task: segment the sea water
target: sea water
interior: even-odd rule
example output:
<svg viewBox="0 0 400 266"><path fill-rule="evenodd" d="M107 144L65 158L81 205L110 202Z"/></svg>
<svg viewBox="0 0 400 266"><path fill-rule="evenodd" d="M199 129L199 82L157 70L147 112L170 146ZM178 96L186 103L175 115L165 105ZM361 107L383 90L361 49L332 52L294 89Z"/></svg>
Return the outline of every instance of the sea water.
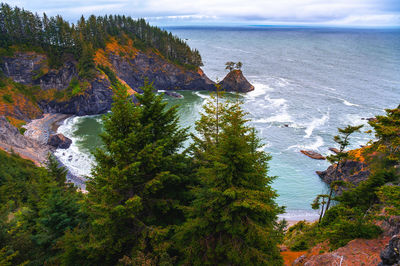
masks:
<svg viewBox="0 0 400 266"><path fill-rule="evenodd" d="M229 28L181 28L166 28L186 41L193 48L200 50L204 64L203 70L213 80L222 80L227 73L224 66L227 61L242 62L244 75L255 86L255 90L243 95L244 107L264 144L264 150L273 156L269 164L269 174L277 177L272 185L279 195L278 203L287 207L287 213L281 216L290 220L305 219L314 220L319 213L312 210L310 204L316 195L326 192L327 187L314 172L318 170L324 170L330 165L325 161L313 160L300 153L300 149L313 150L325 155L329 154L328 147L336 147L332 137L337 134L337 128L352 125L365 124L364 130L369 129L366 118L384 114L384 108L394 108L400 104L400 29L355 29L255 27ZM101 116L96 116L70 117L58 130L72 139L73 143L69 149L56 151L57 156L76 174L89 175L93 159L90 152L102 143L98 135L101 131ZM194 121L199 118L202 104L209 96L208 92L181 92L184 97L180 99L164 96L170 105L179 104L180 123L184 127L190 127L193 132ZM367 143L374 136L363 133L351 137L351 147L356 148Z"/></svg>

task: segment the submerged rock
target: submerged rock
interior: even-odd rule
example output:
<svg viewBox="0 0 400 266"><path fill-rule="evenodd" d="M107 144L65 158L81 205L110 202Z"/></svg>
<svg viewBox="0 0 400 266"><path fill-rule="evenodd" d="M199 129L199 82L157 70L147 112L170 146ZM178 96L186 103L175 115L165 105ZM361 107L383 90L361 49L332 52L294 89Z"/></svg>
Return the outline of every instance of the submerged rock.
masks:
<svg viewBox="0 0 400 266"><path fill-rule="evenodd" d="M314 151L302 150L300 150L300 152L309 157L313 159L320 160L325 160L326 158L322 155Z"/></svg>
<svg viewBox="0 0 400 266"><path fill-rule="evenodd" d="M164 94L172 97L178 98L182 98L184 97L180 94L176 92L172 91L165 91Z"/></svg>
<svg viewBox="0 0 400 266"><path fill-rule="evenodd" d="M48 141L48 145L52 146L56 148L64 149L68 149L72 143L72 140L64 136L63 134L59 133L60 134L55 134L50 136Z"/></svg>
<svg viewBox="0 0 400 266"><path fill-rule="evenodd" d="M219 84L220 84L222 89L226 91L243 92L248 92L254 90L254 86L248 82L248 81L244 76L241 70L231 70L226 76Z"/></svg>
<svg viewBox="0 0 400 266"><path fill-rule="evenodd" d="M329 150L336 154L338 154L340 151L336 148L330 147Z"/></svg>

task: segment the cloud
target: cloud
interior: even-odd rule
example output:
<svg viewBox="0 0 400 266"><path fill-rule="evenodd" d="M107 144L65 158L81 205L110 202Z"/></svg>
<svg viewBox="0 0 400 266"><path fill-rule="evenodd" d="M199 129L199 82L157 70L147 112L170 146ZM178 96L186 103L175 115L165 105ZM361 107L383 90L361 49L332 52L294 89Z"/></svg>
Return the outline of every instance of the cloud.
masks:
<svg viewBox="0 0 400 266"><path fill-rule="evenodd" d="M51 15L61 14L71 21L75 21L82 14L87 16L94 13L99 15L110 14L119 14L130 15L134 17L143 17L160 24L195 22L199 23L212 21L214 23L289 24L349 25L366 26L400 26L400 6L397 0L254 0L250 1L236 0L118 0L68 0L52 0L45 4L38 0L5 1L12 5L16 5L40 13L45 12Z"/></svg>

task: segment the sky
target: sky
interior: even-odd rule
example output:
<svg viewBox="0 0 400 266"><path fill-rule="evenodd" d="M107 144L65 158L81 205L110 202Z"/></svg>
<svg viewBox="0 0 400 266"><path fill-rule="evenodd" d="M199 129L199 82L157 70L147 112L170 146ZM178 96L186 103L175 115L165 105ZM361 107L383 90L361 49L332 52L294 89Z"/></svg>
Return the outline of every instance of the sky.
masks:
<svg viewBox="0 0 400 266"><path fill-rule="evenodd" d="M279 25L320 26L371 27L400 27L400 0L96 0L24 0L6 1L2 1L14 6L18 6L31 11L41 13L45 12L49 15L55 15L59 14L71 22L75 22L82 14L86 16L93 14L97 15L114 14L129 15L136 18L146 18L152 25L167 26L206 25L219 25L224 26L235 25Z"/></svg>

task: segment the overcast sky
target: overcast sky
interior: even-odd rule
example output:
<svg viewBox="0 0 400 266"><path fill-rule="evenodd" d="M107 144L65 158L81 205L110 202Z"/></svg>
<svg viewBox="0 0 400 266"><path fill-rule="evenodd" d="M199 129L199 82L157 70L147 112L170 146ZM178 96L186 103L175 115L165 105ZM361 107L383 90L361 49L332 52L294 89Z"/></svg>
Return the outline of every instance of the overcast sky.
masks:
<svg viewBox="0 0 400 266"><path fill-rule="evenodd" d="M49 15L62 15L71 22L75 22L82 14L86 16L92 14L100 15L109 14L121 14L145 18L153 24L162 26L175 25L298 25L360 26L400 26L400 0L113 0L31 0L4 1L13 6L17 5L31 11L41 13L45 12Z"/></svg>

